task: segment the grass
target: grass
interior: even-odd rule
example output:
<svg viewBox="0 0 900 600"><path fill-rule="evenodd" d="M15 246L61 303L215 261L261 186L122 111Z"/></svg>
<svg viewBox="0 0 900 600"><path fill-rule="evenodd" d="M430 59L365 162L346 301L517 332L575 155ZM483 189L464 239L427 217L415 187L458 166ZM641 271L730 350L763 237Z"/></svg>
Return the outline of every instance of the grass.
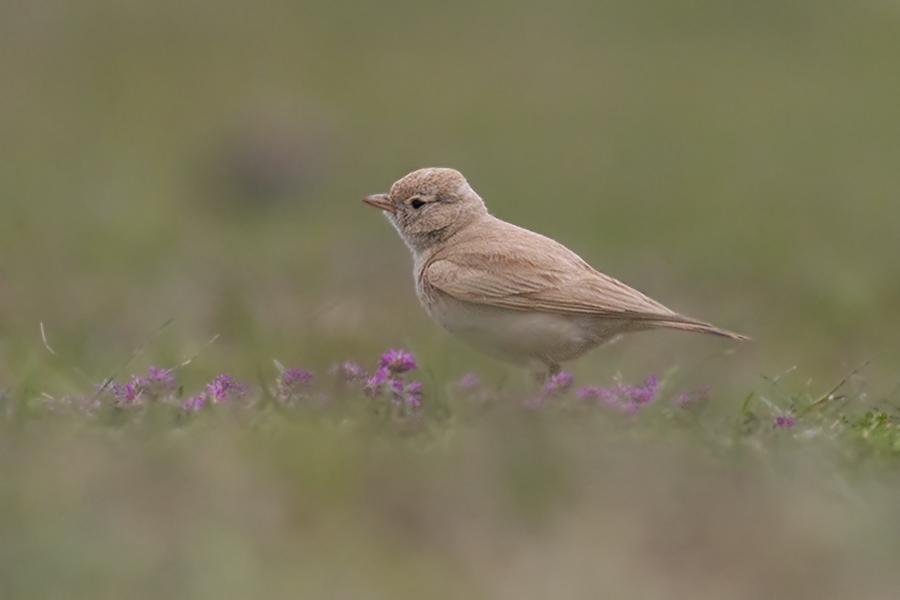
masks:
<svg viewBox="0 0 900 600"><path fill-rule="evenodd" d="M10 2L0 6L0 277L0 597L701 598L890 597L897 586L897 400L900 324L895 232L900 213L899 77L900 25L892 3L840 0L763 2L634 0L538 2L282 1ZM417 306L407 250L384 220L359 202L413 169L434 164L459 168L497 216L560 240L598 268L677 310L754 338L742 346L676 332L638 334L567 365L575 384L557 396L538 390L527 374L475 354L440 331ZM385 347L411 350L419 367L406 375L399 409L389 389L375 398L329 374L332 365L355 360L372 376ZM286 398L279 365L314 373L308 399ZM144 388L150 365L173 370L178 385L151 402ZM481 382L467 391L456 384L469 372Z"/></svg>
<svg viewBox="0 0 900 600"><path fill-rule="evenodd" d="M357 597L576 597L615 596L708 598L735 597L881 597L897 583L892 559L898 550L893 514L900 446L895 407L852 390L857 371L828 390L796 389L788 376L760 380L754 392L734 403L702 389L684 396L673 375L648 384L652 391L621 385L609 389L620 394L645 394L635 408L562 384L540 390L511 383L498 389L471 377L433 382L414 394L408 392L417 373L410 354L405 366L388 368L387 375L405 385L371 384L377 360L314 374L295 368L246 386L223 375L196 390L180 382L189 365L125 378L67 398L7 391L0 396L0 527L3 531L0 587L3 597Z"/></svg>

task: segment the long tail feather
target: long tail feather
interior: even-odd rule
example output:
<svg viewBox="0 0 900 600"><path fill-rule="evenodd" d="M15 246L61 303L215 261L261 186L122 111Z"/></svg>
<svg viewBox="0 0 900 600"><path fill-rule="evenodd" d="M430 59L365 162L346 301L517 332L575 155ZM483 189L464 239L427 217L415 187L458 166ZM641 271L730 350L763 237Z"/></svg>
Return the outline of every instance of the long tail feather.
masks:
<svg viewBox="0 0 900 600"><path fill-rule="evenodd" d="M687 319L683 321L677 320L663 320L658 324L663 327L689 331L711 334L738 340L750 340L751 338L722 329L716 327L710 324L698 321L694 321Z"/></svg>

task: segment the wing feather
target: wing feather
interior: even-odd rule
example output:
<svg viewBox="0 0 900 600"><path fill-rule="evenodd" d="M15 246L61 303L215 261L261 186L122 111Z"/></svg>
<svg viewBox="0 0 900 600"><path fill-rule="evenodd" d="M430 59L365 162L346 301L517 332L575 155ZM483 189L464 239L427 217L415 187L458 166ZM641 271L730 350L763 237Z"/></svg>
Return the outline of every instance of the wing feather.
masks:
<svg viewBox="0 0 900 600"><path fill-rule="evenodd" d="M444 253L426 267L424 275L428 284L457 299L509 309L579 314L609 317L622 317L678 320L678 315L639 292L612 278L596 271L574 253L555 241L535 233L505 223L503 236L489 236L455 247L452 253Z"/></svg>

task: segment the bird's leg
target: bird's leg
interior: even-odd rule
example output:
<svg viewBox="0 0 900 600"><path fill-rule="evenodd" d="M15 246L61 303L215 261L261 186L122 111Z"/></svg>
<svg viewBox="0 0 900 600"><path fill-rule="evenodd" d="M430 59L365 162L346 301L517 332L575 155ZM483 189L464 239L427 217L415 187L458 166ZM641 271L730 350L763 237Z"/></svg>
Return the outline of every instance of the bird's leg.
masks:
<svg viewBox="0 0 900 600"><path fill-rule="evenodd" d="M542 369L536 370L533 373L535 380L539 386L543 386L547 382L549 378L557 374L562 370L558 363L546 363L547 370Z"/></svg>

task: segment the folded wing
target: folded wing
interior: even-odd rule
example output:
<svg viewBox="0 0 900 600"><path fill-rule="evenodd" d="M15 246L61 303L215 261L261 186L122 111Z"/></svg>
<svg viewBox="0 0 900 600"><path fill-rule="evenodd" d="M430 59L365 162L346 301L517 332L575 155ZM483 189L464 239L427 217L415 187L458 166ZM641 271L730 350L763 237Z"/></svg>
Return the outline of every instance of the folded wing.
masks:
<svg viewBox="0 0 900 600"><path fill-rule="evenodd" d="M517 236L506 235L503 240L480 239L477 243L455 248L453 255L437 259L426 268L425 277L428 284L460 300L517 310L557 312L613 317L671 319L680 317L654 300L618 281L595 270L574 253L558 243L537 234L516 228L521 234ZM541 240L530 240L531 235Z"/></svg>
<svg viewBox="0 0 900 600"><path fill-rule="evenodd" d="M514 310L563 313L613 319L624 318L646 322L651 326L659 326L706 333L737 339L748 338L674 312L638 291L594 269L573 252L551 239L500 221L494 221L502 224L502 234L498 235L496 226L485 231L472 242L457 245L451 255L439 256L424 269L423 283L459 300Z"/></svg>

